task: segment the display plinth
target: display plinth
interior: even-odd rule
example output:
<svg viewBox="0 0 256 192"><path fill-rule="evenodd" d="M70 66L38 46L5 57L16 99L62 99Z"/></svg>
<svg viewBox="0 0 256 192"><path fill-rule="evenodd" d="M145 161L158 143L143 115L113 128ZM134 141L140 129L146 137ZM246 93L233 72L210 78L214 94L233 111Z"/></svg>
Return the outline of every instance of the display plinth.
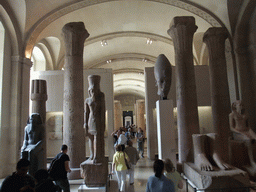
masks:
<svg viewBox="0 0 256 192"><path fill-rule="evenodd" d="M238 188L245 189L250 186L249 177L247 173L241 169L235 168L228 170L221 170L216 168L214 171L202 171L197 168L194 163L187 162L185 163L184 164L184 172L185 176L189 179L189 181L193 183L197 188L198 189L206 191L208 190L211 191L219 191L219 189L223 189L220 191L230 191L233 187L233 189ZM241 191L245 191L243 190L238 190Z"/></svg>
<svg viewBox="0 0 256 192"><path fill-rule="evenodd" d="M98 163L94 164L92 160L87 160L80 164L80 169L82 178L84 178L84 182L87 187L100 187L105 186L108 178L108 158L106 157L103 161L102 163Z"/></svg>
<svg viewBox="0 0 256 192"><path fill-rule="evenodd" d="M81 185L78 189L78 192L106 192L106 187L105 186L103 187L89 187L84 184L85 185Z"/></svg>
<svg viewBox="0 0 256 192"><path fill-rule="evenodd" d="M175 132L174 122L173 111L173 104L172 100L160 100L156 102L157 114L157 128L158 148L158 158L160 159L164 159L168 158L172 161L175 166L176 164L176 153Z"/></svg>

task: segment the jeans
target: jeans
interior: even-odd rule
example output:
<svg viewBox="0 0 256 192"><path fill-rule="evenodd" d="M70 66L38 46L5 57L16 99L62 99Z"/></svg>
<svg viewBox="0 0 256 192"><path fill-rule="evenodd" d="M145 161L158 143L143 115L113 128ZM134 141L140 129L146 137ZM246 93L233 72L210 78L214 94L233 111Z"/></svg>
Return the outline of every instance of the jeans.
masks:
<svg viewBox="0 0 256 192"><path fill-rule="evenodd" d="M70 187L68 179L59 179L61 180L56 180L55 183L58 187L58 192L62 192L60 191L64 190L64 192L70 192Z"/></svg>
<svg viewBox="0 0 256 192"><path fill-rule="evenodd" d="M140 155L140 152L142 157L143 157L144 151L144 142L138 141L137 144L137 149Z"/></svg>

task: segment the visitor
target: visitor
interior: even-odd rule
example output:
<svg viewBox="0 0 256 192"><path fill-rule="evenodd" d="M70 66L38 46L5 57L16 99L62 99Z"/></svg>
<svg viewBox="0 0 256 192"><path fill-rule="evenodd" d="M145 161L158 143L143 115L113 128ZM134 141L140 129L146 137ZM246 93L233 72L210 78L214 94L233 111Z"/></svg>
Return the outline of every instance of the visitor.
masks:
<svg viewBox="0 0 256 192"><path fill-rule="evenodd" d="M113 157L112 169L112 173L110 174L114 174L114 170L116 172L118 183L119 190L124 192L125 191L126 177L127 171L127 167L125 161L125 157L129 162L129 158L128 155L124 152L122 151L122 147L121 145L117 145L116 148L116 152Z"/></svg>
<svg viewBox="0 0 256 192"><path fill-rule="evenodd" d="M61 168L59 172L58 178L54 179L55 183L58 187L58 192L61 192L63 188L64 192L70 192L70 187L69 182L66 174L71 172L71 170L69 166L69 162L70 160L68 155L67 154L68 148L65 144L61 146L61 151L60 153L56 155L54 159L61 159L61 164L64 166L61 166Z"/></svg>
<svg viewBox="0 0 256 192"><path fill-rule="evenodd" d="M175 192L175 189L173 181L170 180L163 175L164 171L164 163L163 161L158 159L154 162L153 167L155 175L149 177L146 187L146 192Z"/></svg>
<svg viewBox="0 0 256 192"><path fill-rule="evenodd" d="M49 180L49 175L47 170L45 169L38 169L40 170L36 171L35 176L34 176L36 180L36 184L37 183L35 188L35 192L56 192L58 188L56 185L55 186L53 182L50 178Z"/></svg>
<svg viewBox="0 0 256 192"><path fill-rule="evenodd" d="M125 148L126 143L127 145L127 139L125 135L125 133L123 130L122 132L118 138L117 144L122 146L122 152Z"/></svg>
<svg viewBox="0 0 256 192"><path fill-rule="evenodd" d="M143 131L140 126L137 133L136 132L137 145L137 149L140 155L141 152L141 158L144 158L144 142L145 138L143 132Z"/></svg>
<svg viewBox="0 0 256 192"><path fill-rule="evenodd" d="M131 167L128 171L129 177L129 181L130 185L133 185L134 183L134 172L135 166L139 159L140 159L139 156L138 151L133 146L133 142L130 140L127 141L128 146L126 147L124 151L128 156L130 160L130 163Z"/></svg>
<svg viewBox="0 0 256 192"><path fill-rule="evenodd" d="M30 163L27 159L20 159L17 164L16 167L16 172L15 172L10 176L6 177L3 182L1 187L0 192L34 192L35 186L35 182L33 177L29 175L28 174L29 167Z"/></svg>
<svg viewBox="0 0 256 192"><path fill-rule="evenodd" d="M165 167L165 170L164 175L169 179L173 181L175 186L175 191L178 191L178 189L182 189L183 187L182 177L181 177L180 173L176 171L171 160L168 158L164 160L166 161L164 163Z"/></svg>
<svg viewBox="0 0 256 192"><path fill-rule="evenodd" d="M125 132L125 135L127 139L128 140L134 139L133 138L132 128L128 128L128 130L129 131Z"/></svg>

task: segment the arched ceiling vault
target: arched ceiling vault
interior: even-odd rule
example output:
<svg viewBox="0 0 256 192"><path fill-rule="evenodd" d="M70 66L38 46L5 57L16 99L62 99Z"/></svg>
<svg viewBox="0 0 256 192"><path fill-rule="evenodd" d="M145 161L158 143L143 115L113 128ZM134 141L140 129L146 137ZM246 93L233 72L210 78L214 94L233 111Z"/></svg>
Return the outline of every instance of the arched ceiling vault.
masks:
<svg viewBox="0 0 256 192"><path fill-rule="evenodd" d="M194 54L194 60L196 65L202 65L207 64L207 57L203 54L207 54L206 47L202 42L202 35L210 26L219 27L224 25L218 17L204 7L197 4L197 0L188 1L178 0L133 0L129 1L115 0L100 0L90 1L84 0L78 1L65 1L61 4L58 0L52 0L52 4L49 0L42 0L49 3L48 7L46 3L42 9L43 16L37 18L31 18L26 27L27 32L25 50L25 56L30 58L34 46L38 43L44 42L45 45L50 45L49 55L53 55L51 59L53 68L59 70L63 67L64 49L64 45L61 33L61 29L66 23L82 21L90 35L84 44L84 69L97 68L110 68L113 70L114 88L114 95L131 94L144 96L145 92L145 86L144 71L145 67L153 67L159 54L165 54L173 66L175 65L174 50L172 40L167 33L170 23L175 16L191 16L195 17L198 28L193 41L197 43L193 46ZM33 7L37 6L38 2L27 0L26 2L29 9L27 13L28 17L36 13ZM53 39L58 39L60 43L58 49L54 48L54 44ZM49 7L53 4L53 10Z"/></svg>

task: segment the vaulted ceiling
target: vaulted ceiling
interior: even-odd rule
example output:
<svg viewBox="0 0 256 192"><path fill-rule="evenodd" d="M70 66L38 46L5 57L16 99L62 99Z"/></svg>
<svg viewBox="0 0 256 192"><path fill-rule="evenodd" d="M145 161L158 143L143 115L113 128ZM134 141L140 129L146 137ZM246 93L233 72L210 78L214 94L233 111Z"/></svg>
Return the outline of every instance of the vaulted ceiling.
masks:
<svg viewBox="0 0 256 192"><path fill-rule="evenodd" d="M193 48L195 65L204 65L208 64L206 47L202 40L203 35L209 27L218 27L223 26L230 30L227 12L227 4L226 0L219 1L215 0L192 0L190 1L176 0L95 0L91 1L87 0L76 1L64 0L42 0L38 1L32 0L24 0L25 6L26 19L23 27L25 32L24 37L26 41L25 49L26 57L31 57L33 49L35 46L41 50L46 60L46 70L61 70L64 66L64 45L61 33L62 28L66 23L82 21L90 35L86 40L84 46L84 69L95 68L112 68L114 81L114 95L132 94L144 97L145 92L144 67L153 67L159 54L165 54L173 66L175 65L173 41L167 33L170 23L175 16L191 16L195 17L198 28L194 36L194 44ZM33 50L34 57L36 58L36 49ZM37 59L41 60L38 54Z"/></svg>

